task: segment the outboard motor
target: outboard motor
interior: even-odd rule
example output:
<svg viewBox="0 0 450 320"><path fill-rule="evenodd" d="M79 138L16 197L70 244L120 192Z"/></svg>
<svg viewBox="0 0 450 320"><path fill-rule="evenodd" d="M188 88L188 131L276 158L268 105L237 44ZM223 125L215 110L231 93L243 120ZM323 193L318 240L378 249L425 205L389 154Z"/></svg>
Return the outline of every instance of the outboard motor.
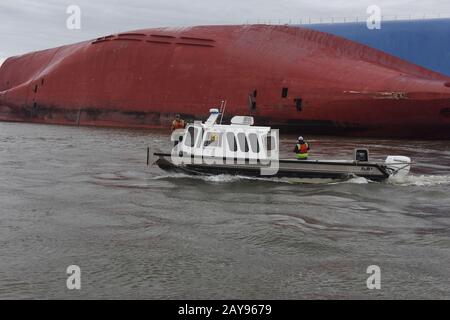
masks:
<svg viewBox="0 0 450 320"><path fill-rule="evenodd" d="M404 156L388 156L385 161L386 166L390 169L391 173L392 176L399 177L404 177L409 174L411 165L411 158Z"/></svg>

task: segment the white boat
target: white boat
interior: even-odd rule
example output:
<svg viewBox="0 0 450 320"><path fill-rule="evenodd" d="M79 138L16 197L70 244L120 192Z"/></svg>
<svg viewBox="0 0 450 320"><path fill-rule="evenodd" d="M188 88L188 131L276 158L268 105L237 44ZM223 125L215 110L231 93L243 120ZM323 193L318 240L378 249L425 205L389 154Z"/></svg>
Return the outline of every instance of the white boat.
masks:
<svg viewBox="0 0 450 320"><path fill-rule="evenodd" d="M276 177L323 179L337 179L341 180L356 177L362 177L375 181L381 181L393 176L404 176L409 173L411 165L411 158L403 156L388 156L384 162L378 161L369 161L369 153L367 149L363 148L356 149L354 159L348 160L312 160L278 159L279 147L278 130L274 130L269 127L253 126L254 118L247 116L236 116L231 119L231 124L227 125L217 123L221 114L218 109L211 109L209 118L204 123L196 122L188 125L186 129L177 131L171 136L176 145L170 153L153 153L159 159L155 162L162 170L187 173L197 175L216 175L221 174L263 177L271 176Z"/></svg>

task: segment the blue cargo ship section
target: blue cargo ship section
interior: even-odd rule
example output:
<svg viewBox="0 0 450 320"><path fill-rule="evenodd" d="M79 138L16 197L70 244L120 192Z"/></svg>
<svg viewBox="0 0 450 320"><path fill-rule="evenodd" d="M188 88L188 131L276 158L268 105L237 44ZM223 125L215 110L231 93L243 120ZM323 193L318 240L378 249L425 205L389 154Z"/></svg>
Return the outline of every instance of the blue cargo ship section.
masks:
<svg viewBox="0 0 450 320"><path fill-rule="evenodd" d="M414 20L382 21L380 30L369 30L365 22L353 23L315 24L304 26L315 30L325 32L358 42L396 56L421 66L441 73L450 76L450 19L432 19L428 20Z"/></svg>

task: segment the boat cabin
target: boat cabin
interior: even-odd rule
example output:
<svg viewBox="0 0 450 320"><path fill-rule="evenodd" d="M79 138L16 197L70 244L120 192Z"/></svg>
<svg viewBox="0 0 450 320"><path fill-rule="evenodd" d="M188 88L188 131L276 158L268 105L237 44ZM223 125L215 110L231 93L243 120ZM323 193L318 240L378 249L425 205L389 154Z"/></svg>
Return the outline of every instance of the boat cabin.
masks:
<svg viewBox="0 0 450 320"><path fill-rule="evenodd" d="M249 116L236 116L231 119L231 124L224 125L217 121L221 115L218 109L211 109L209 118L203 123L199 121L188 125L178 145L178 149L184 155L190 155L208 157L224 158L243 159L270 159L274 154L278 154L278 131L272 131L270 127L253 126L254 122L253 117Z"/></svg>

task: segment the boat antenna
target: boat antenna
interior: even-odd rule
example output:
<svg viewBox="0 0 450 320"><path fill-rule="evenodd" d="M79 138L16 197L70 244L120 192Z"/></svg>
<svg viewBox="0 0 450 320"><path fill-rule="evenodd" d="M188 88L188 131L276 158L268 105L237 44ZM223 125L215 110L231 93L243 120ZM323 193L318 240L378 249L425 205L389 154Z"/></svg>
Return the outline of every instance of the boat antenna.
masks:
<svg viewBox="0 0 450 320"><path fill-rule="evenodd" d="M224 115L227 103L227 100L223 101L222 100L223 111L221 107L221 116L219 124L223 123L222 122L223 116Z"/></svg>

